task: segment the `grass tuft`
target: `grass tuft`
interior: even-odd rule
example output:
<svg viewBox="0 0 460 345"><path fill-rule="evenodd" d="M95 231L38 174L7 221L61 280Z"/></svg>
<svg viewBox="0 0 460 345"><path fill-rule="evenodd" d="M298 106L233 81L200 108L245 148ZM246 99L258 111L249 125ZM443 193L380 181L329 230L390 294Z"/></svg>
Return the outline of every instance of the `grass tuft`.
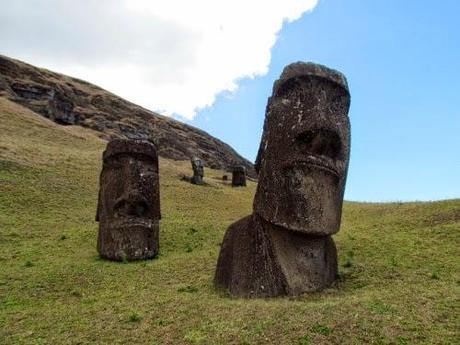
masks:
<svg viewBox="0 0 460 345"><path fill-rule="evenodd" d="M300 338L299 339L297 344L300 345L311 345L312 343L312 341L310 337L308 336L304 336Z"/></svg>
<svg viewBox="0 0 460 345"><path fill-rule="evenodd" d="M434 272L432 273L431 274L430 278L434 280L439 280L440 278L438 274L439 273Z"/></svg>
<svg viewBox="0 0 460 345"><path fill-rule="evenodd" d="M194 293L198 292L198 288L197 288L189 285L185 287L183 287L178 289L177 291L181 293Z"/></svg>
<svg viewBox="0 0 460 345"><path fill-rule="evenodd" d="M134 312L133 312L129 315L128 320L130 322L140 322L142 318L141 317L138 313Z"/></svg>
<svg viewBox="0 0 460 345"><path fill-rule="evenodd" d="M169 325L173 323L173 321L168 319L160 319L162 318L158 319L154 322L159 326L165 326Z"/></svg>
<svg viewBox="0 0 460 345"><path fill-rule="evenodd" d="M331 334L333 330L327 326L324 325L319 323L316 323L310 328L311 332L327 336Z"/></svg>
<svg viewBox="0 0 460 345"><path fill-rule="evenodd" d="M351 259L349 258L348 258L343 265L344 268L349 268L353 266L353 263Z"/></svg>

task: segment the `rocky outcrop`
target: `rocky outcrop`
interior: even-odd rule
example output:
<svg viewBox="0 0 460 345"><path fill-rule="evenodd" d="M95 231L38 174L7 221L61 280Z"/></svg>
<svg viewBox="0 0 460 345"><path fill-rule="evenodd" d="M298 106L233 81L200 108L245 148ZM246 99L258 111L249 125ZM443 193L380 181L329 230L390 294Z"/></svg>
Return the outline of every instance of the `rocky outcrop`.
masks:
<svg viewBox="0 0 460 345"><path fill-rule="evenodd" d="M43 69L0 55L0 97L6 97L61 125L78 125L96 130L105 138L153 139L159 149L159 155L168 158L178 160L189 160L193 155L201 158L205 166L217 169L228 169L235 164L244 165L248 170L248 175L256 177L252 163L242 157L228 145L197 128L150 111L125 100L109 92L87 82Z"/></svg>

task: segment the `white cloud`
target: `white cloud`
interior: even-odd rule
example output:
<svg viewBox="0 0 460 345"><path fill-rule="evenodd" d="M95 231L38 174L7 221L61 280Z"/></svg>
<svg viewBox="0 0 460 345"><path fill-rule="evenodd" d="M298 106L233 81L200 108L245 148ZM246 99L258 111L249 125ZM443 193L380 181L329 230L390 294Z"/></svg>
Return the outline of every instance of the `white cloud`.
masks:
<svg viewBox="0 0 460 345"><path fill-rule="evenodd" d="M166 114L177 114L191 120L198 109L211 105L219 92L226 90L232 91L237 88L237 79L244 77L252 77L266 73L270 60L271 50L284 21L293 21L316 6L317 0L197 0L193 1L181 0L20 0L14 1L0 0L0 52L54 70L92 82L144 107Z"/></svg>

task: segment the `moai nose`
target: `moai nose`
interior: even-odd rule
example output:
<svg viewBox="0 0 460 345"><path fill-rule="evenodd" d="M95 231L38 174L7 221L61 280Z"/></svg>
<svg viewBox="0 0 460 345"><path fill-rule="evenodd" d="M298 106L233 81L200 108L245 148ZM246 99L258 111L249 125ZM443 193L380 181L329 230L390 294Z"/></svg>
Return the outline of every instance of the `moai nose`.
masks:
<svg viewBox="0 0 460 345"><path fill-rule="evenodd" d="M148 205L146 201L141 197L139 193L134 192L130 192L125 194L117 200L114 206L114 212L116 216L134 216L141 217L146 215L148 211Z"/></svg>

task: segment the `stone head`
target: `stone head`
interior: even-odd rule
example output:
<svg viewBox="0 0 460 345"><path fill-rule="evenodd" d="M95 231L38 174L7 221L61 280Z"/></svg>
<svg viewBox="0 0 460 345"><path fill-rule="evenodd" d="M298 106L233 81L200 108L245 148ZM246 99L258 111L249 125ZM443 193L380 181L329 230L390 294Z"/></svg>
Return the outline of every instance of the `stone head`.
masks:
<svg viewBox="0 0 460 345"><path fill-rule="evenodd" d="M232 169L232 185L235 186L246 186L246 167L242 165L234 165Z"/></svg>
<svg viewBox="0 0 460 345"><path fill-rule="evenodd" d="M327 235L335 233L339 230L342 205L350 152L350 125L348 115L350 103L350 94L345 76L339 72L318 64L298 62L287 66L278 80L274 84L272 95L268 101L262 138L256 162L256 169L259 175L258 186L254 203L254 211L267 221L291 230L314 235Z"/></svg>
<svg viewBox="0 0 460 345"><path fill-rule="evenodd" d="M98 248L101 256L113 259L120 259L119 255L126 256L130 259L136 259L156 256L158 249L158 222L161 217L160 206L158 156L156 146L149 141L116 139L108 143L107 147L103 154L103 166L100 178L100 187L97 214L96 218L100 223L98 242Z"/></svg>

